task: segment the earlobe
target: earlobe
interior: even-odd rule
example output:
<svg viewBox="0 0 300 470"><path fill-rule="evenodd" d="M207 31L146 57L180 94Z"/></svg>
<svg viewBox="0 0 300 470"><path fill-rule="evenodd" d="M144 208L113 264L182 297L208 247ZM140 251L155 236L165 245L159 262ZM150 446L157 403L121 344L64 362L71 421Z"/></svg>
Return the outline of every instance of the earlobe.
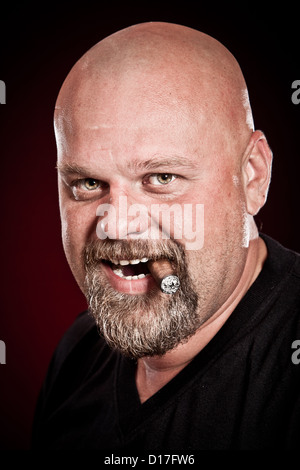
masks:
<svg viewBox="0 0 300 470"><path fill-rule="evenodd" d="M260 131L255 131L252 135L243 158L243 172L244 176L247 210L250 215L256 215L266 202L271 177L272 157L272 152L263 133Z"/></svg>

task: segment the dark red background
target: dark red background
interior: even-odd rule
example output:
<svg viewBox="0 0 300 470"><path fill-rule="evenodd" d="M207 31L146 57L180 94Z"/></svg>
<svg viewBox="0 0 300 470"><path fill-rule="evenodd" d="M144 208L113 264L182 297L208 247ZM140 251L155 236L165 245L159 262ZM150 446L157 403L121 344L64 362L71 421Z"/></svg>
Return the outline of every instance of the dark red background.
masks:
<svg viewBox="0 0 300 470"><path fill-rule="evenodd" d="M292 82L300 78L299 61L299 13L293 3L273 4L272 10L263 9L262 5L242 2L240 9L213 3L210 9L205 2L186 2L157 6L153 3L140 5L135 2L110 3L106 2L62 4L58 6L44 3L1 8L0 67L0 79L5 81L7 89L7 104L0 107L1 201L1 300L0 339L6 342L7 365L0 365L0 449L28 449L31 425L36 398L53 351L60 337L78 313L85 308L85 300L75 284L65 260L61 244L55 168L56 152L53 130L53 109L58 91L67 73L78 58L90 47L107 35L132 24L147 21L165 21L183 24L203 31L217 38L231 50L240 63L248 84L256 126L265 132L274 154L273 176L267 204L258 217L263 231L290 248L300 252L299 227L299 139L300 107L291 102Z"/></svg>

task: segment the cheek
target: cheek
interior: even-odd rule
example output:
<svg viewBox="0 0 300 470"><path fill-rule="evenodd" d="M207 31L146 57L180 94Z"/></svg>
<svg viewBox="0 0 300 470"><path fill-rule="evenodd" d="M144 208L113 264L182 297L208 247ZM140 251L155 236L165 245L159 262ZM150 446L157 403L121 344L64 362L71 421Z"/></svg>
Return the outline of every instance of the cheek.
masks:
<svg viewBox="0 0 300 470"><path fill-rule="evenodd" d="M198 219L193 215L193 232L196 233L199 240L203 235L203 243L201 248L212 250L223 250L229 245L242 246L244 242L245 210L245 199L242 187L235 184L230 173L225 180L222 180L222 184L217 181L207 187L205 187L199 195L199 199L202 203L202 210L198 210ZM224 186L224 181L229 182Z"/></svg>
<svg viewBox="0 0 300 470"><path fill-rule="evenodd" d="M216 180L214 184L212 185L205 202L210 219L213 225L217 225L223 220L228 220L230 215L241 214L241 210L245 202L245 196L243 192L242 185L239 183L240 179L233 176L233 171L227 171L226 175L222 175L222 180Z"/></svg>
<svg viewBox="0 0 300 470"><path fill-rule="evenodd" d="M81 255L83 249L89 240L96 238L96 226L97 222L96 213L96 209L91 205L82 205L71 202L65 202L61 206L62 239L65 253L69 264L76 278L78 277L78 272L83 270Z"/></svg>

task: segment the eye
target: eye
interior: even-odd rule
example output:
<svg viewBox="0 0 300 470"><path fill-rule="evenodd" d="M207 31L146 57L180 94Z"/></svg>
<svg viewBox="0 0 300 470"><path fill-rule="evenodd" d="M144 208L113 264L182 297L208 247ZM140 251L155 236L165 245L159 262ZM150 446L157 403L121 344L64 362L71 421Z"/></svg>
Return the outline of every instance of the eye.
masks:
<svg viewBox="0 0 300 470"><path fill-rule="evenodd" d="M164 185L168 184L174 180L175 178L176 180L176 176L172 174L153 174L155 175L151 175L148 180L150 184L157 185Z"/></svg>
<svg viewBox="0 0 300 470"><path fill-rule="evenodd" d="M75 200L89 200L100 196L106 188L106 184L99 180L92 178L81 178L83 179L78 179L69 184Z"/></svg>
<svg viewBox="0 0 300 470"><path fill-rule="evenodd" d="M94 190L99 189L100 185L100 183L99 181L92 178L87 178L80 181L79 185L83 190L90 191Z"/></svg>

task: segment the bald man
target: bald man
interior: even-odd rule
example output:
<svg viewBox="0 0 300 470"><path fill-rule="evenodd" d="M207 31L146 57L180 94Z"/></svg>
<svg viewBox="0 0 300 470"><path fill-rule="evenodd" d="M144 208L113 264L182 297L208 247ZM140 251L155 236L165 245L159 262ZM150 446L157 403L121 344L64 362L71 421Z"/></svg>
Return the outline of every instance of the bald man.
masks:
<svg viewBox="0 0 300 470"><path fill-rule="evenodd" d="M250 449L293 448L300 439L299 408L300 367L292 359L294 341L299 337L299 256L258 232L254 218L266 201L271 174L272 154L264 134L254 127L247 89L240 67L229 51L216 40L198 31L178 25L154 22L132 26L116 33L95 45L73 67L60 90L55 109L55 129L58 153L57 165L63 245L70 268L88 302L88 310L80 315L63 338L55 353L38 403L34 431L35 448L64 449L87 449L194 452L209 449ZM180 287L167 294L160 286L161 273L174 275Z"/></svg>

